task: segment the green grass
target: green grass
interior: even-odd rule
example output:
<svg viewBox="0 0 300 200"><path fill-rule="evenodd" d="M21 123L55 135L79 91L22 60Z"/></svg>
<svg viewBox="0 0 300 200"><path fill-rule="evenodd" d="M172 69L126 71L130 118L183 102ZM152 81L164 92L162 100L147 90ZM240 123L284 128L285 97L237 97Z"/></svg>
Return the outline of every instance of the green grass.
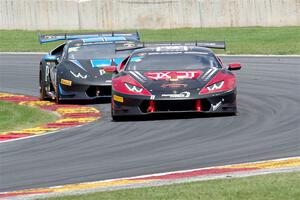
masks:
<svg viewBox="0 0 300 200"><path fill-rule="evenodd" d="M25 128L29 128L44 124L54 121L57 119L57 116L49 112L40 110L40 109L33 107L18 105L14 103L4 102L0 101L0 133L6 131L12 131L19 130Z"/></svg>
<svg viewBox="0 0 300 200"><path fill-rule="evenodd" d="M300 27L273 27L269 28L261 27L246 27L242 28L191 28L150 30L140 30L143 41L184 41L207 40L223 40L225 37L227 44L227 54L300 54ZM0 51L22 51L26 52L31 51L48 51L60 43L56 43L40 45L38 41L38 31L6 30L0 30ZM60 30L55 31L42 31L42 33L46 33L67 32ZM216 51L220 53L225 53L222 51ZM73 32L81 32L79 31L70 31Z"/></svg>
<svg viewBox="0 0 300 200"><path fill-rule="evenodd" d="M264 175L242 178L236 178L216 180L179 184L166 186L130 189L94 193L82 195L48 198L48 200L107 200L105 199L114 200L142 200L140 199L149 200L217 200L300 200L300 172L294 172L292 173L287 173Z"/></svg>

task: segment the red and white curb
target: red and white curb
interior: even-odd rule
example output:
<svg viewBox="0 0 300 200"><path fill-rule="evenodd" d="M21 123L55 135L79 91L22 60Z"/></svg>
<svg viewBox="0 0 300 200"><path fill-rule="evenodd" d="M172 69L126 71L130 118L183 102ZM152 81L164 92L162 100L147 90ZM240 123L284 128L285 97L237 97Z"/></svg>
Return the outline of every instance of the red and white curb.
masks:
<svg viewBox="0 0 300 200"><path fill-rule="evenodd" d="M32 199L44 197L59 196L63 195L78 194L89 192L101 191L128 188L149 186L153 186L201 180L207 180L221 178L225 178L228 176L244 176L261 174L279 172L283 172L296 170L300 170L300 155L299 157L295 157L280 159L256 162L238 164L212 167L188 170L163 173L116 179L93 182L89 182L50 187L7 192L0 193L0 198L11 199Z"/></svg>
<svg viewBox="0 0 300 200"><path fill-rule="evenodd" d="M80 126L87 123L93 122L100 118L100 111L93 107L88 106L76 105L60 105L53 102L47 101L40 101L38 98L29 96L11 94L9 93L0 93L0 101L11 102L21 105L25 105L38 107L43 110L51 111L56 113L60 116L58 120L54 122L39 126L38 127L28 128L21 130L16 131L0 132L0 142L8 141L30 137L40 135L49 132L53 132L62 129L71 127Z"/></svg>

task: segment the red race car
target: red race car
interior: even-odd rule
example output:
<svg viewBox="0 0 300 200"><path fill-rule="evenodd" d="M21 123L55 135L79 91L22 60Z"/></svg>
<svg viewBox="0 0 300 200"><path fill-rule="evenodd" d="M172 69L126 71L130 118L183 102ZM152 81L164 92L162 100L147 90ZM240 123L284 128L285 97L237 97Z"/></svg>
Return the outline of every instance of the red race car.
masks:
<svg viewBox="0 0 300 200"><path fill-rule="evenodd" d="M144 45L144 48L137 49L120 64L119 68L113 67L107 70L115 73L112 78L112 95L111 112L113 120L118 120L124 116L141 115L145 115L157 113L182 112L215 113L225 113L234 114L237 112L236 97L236 92L237 88L235 75L231 71L240 69L241 65L238 63L229 64L226 68L222 61L209 48L225 48L225 42L201 42L203 43L153 44Z"/></svg>

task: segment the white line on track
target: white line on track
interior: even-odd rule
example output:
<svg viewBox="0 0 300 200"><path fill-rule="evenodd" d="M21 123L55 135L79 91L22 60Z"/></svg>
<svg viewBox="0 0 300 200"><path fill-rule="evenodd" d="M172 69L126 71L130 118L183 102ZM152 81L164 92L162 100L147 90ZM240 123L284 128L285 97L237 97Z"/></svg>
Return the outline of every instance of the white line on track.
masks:
<svg viewBox="0 0 300 200"><path fill-rule="evenodd" d="M125 185L117 186L109 186L87 189L75 189L70 191L62 192L57 192L46 194L38 194L15 197L10 197L6 199L11 199L16 200L23 199L21 200L28 199L45 198L69 195L73 195L84 194L94 192L106 191L124 189L145 187L149 187L166 185L199 181L204 181L209 180L231 178L236 178L275 173L291 172L300 170L299 165L294 167L282 167L267 169L259 169L252 171L245 171L227 172L220 174L213 174L201 175L192 177L176 179L167 181L165 180L159 180L153 181L149 183L134 183ZM86 182L78 183L76 184L84 184L103 183L117 181L145 178L175 174L185 173L200 170L212 169L217 168L224 168L229 167L233 165L246 164L254 164L266 162L282 161L287 160L300 158L297 156L295 157L291 157L275 159L267 160L252 162L231 164L219 166L215 166L209 167L186 170L175 171L145 175L129 177L110 179L99 181ZM66 185L59 185L57 186L46 187L43 189L49 189L62 188ZM16 191L9 191L3 193L18 192Z"/></svg>

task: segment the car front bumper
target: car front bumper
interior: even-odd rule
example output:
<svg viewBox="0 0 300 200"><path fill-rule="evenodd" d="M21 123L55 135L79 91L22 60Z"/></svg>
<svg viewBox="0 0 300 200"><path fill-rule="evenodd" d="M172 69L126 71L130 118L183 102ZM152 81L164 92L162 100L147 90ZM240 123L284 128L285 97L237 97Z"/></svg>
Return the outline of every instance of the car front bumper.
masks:
<svg viewBox="0 0 300 200"><path fill-rule="evenodd" d="M151 97L137 96L132 96L121 94L122 93L113 92L112 97L112 115L117 116L143 115L147 115L157 113L173 113L184 112L207 113L234 113L237 111L236 100L236 90L232 90L230 91L224 92L216 94L204 95L200 95L196 97L189 98L175 99L176 98L168 99L159 99L151 100Z"/></svg>

